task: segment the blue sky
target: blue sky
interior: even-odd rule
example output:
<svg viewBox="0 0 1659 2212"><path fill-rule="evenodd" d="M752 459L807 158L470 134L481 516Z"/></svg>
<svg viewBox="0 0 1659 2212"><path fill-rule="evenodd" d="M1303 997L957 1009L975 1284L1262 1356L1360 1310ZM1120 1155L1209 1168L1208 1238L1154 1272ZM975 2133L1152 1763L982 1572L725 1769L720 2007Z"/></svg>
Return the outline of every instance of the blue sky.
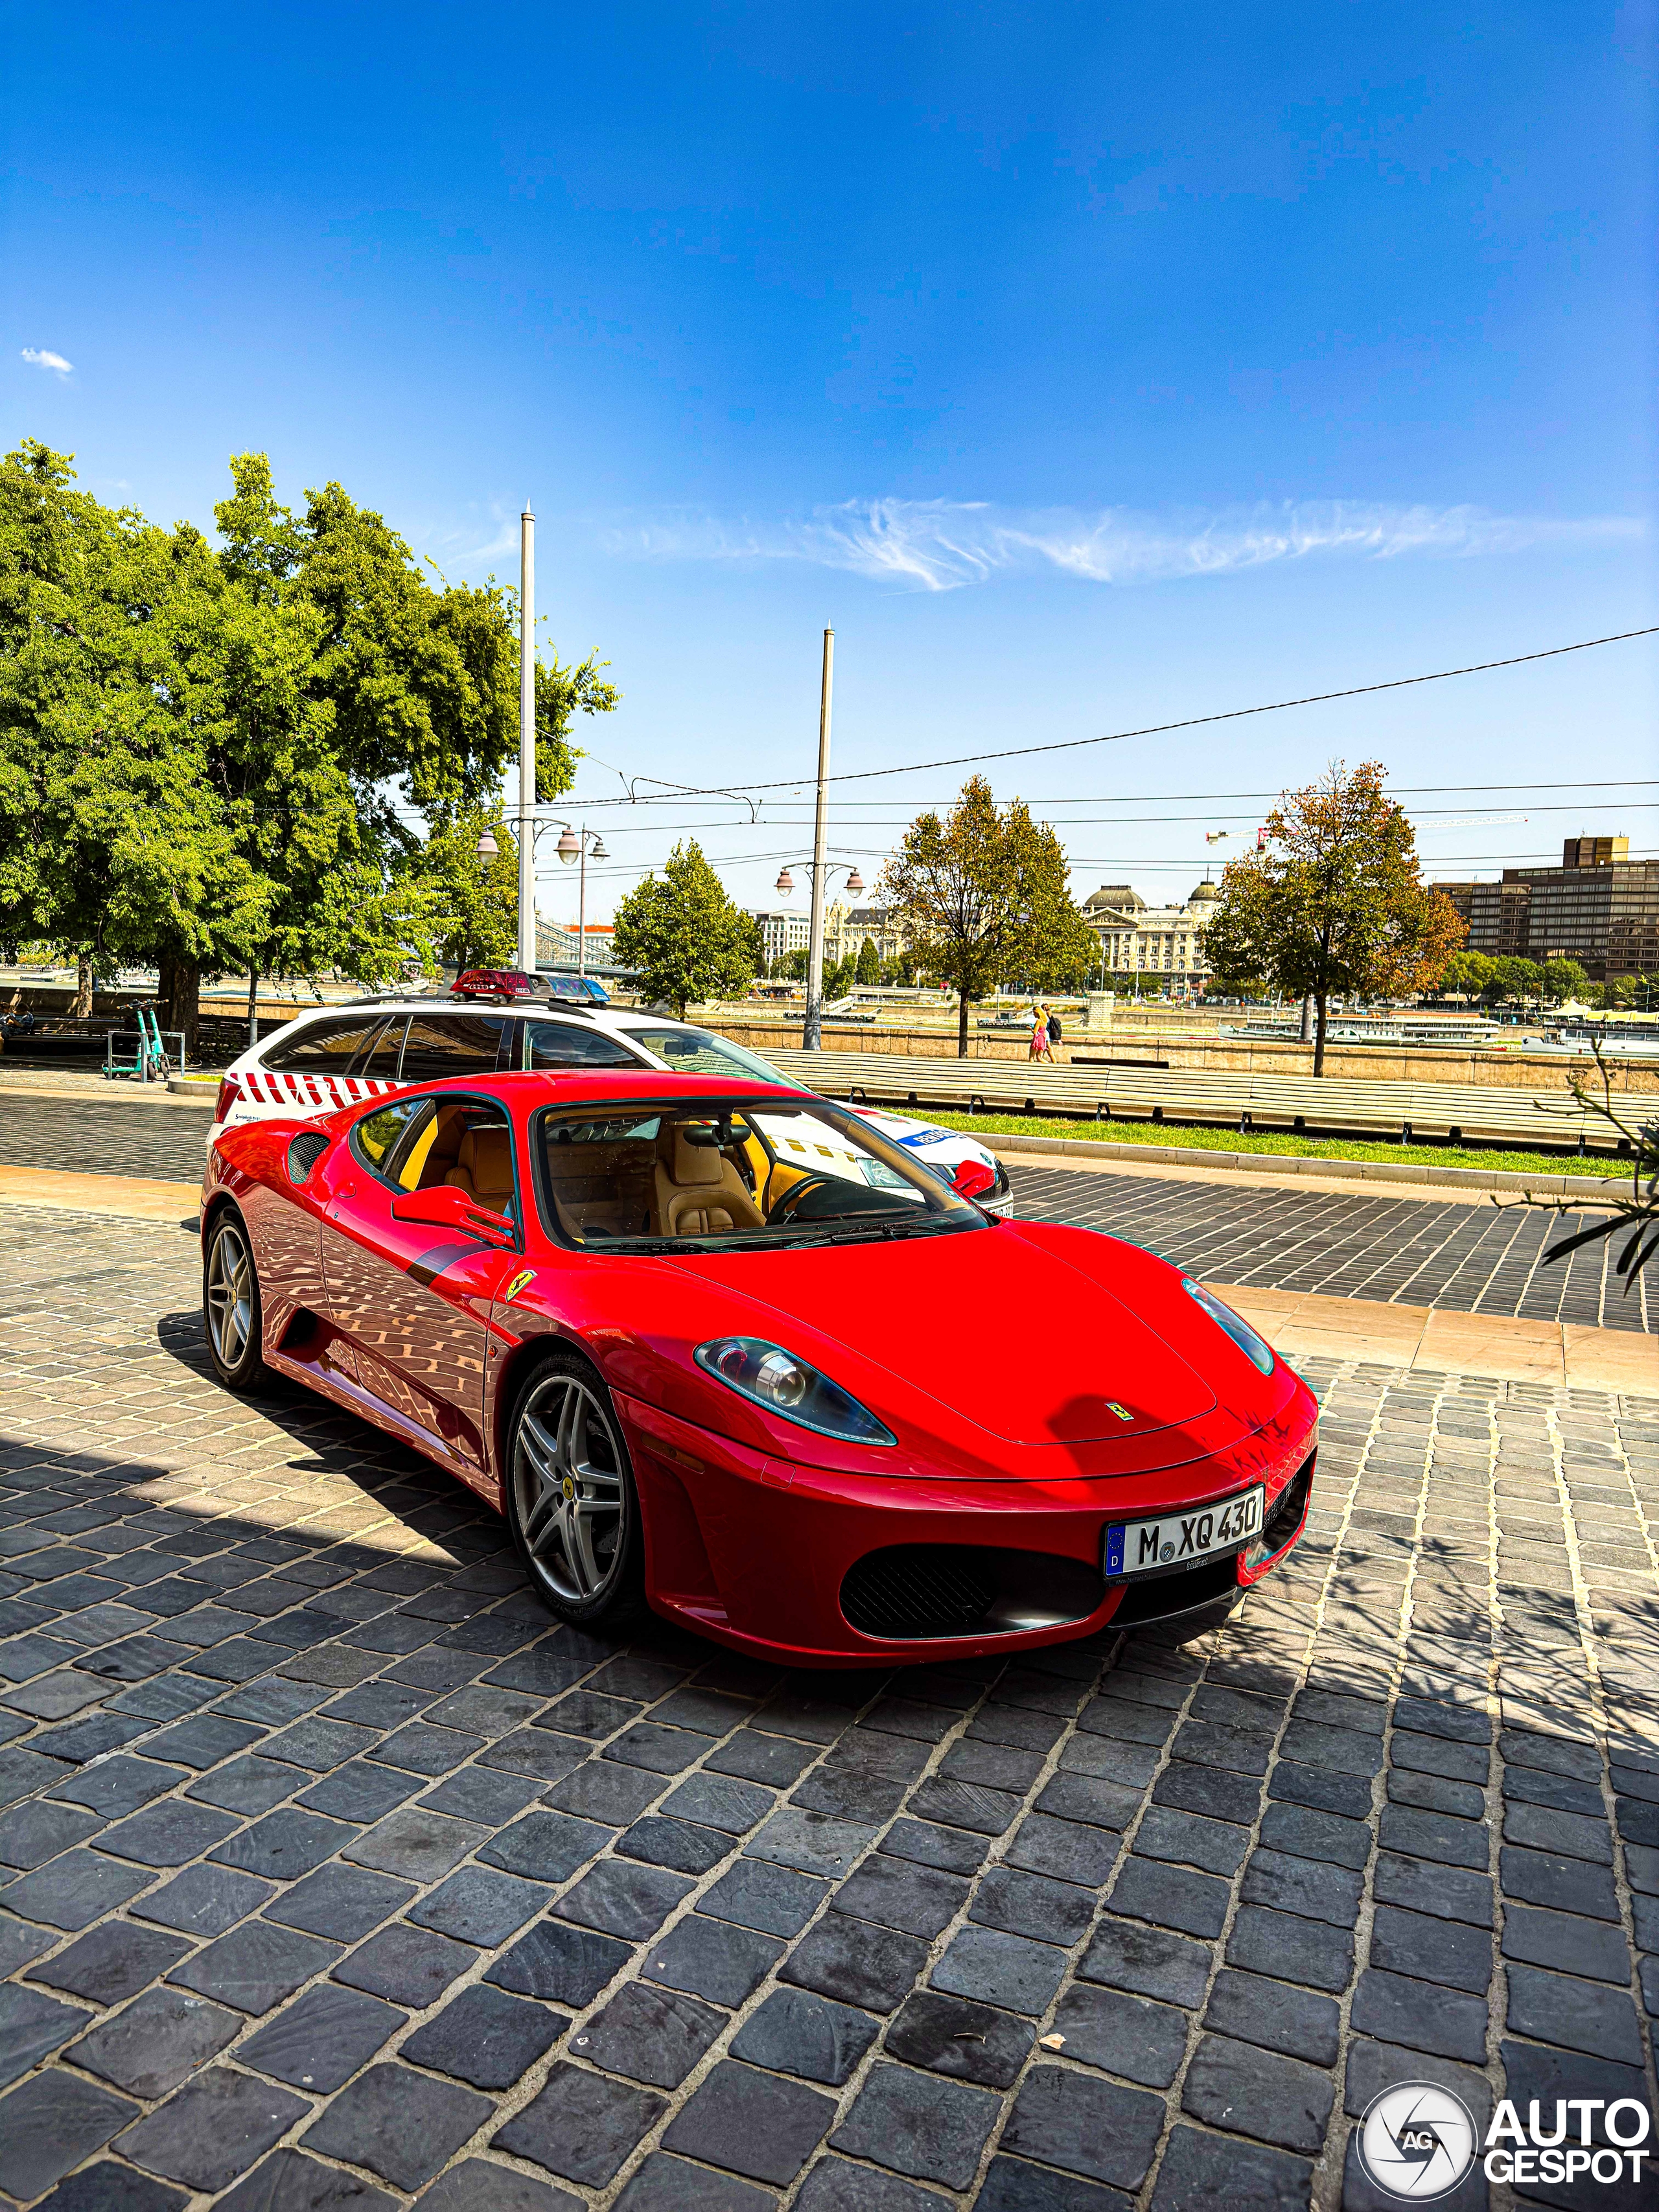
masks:
<svg viewBox="0 0 1659 2212"><path fill-rule="evenodd" d="M1562 644L1652 621L1652 10L1506 5L969 6L274 7L249 13L14 3L5 19L3 405L8 430L66 447L100 495L207 525L233 450L268 450L287 494L337 477L454 577L514 573L519 507L538 511L539 603L562 655L599 648L626 696L591 742L617 771L707 787L811 773L821 628L836 627L836 767L847 771L1061 739ZM1656 640L1380 698L995 766L998 795L1025 794L1060 823L1081 892L1103 879L1183 892L1202 870L1207 828L1246 842L1263 802L1173 795L1270 792L1340 757L1381 757L1400 787L1655 777ZM1415 794L1424 854L1449 873L1480 872L1598 827L1656 850L1656 790ZM806 843L805 806L782 795L754 823L729 805L595 810L623 873L592 880L599 910L690 823L749 902ZM840 787L830 842L868 876L915 805L952 795L955 770ZM619 776L592 764L580 791L617 796Z"/></svg>

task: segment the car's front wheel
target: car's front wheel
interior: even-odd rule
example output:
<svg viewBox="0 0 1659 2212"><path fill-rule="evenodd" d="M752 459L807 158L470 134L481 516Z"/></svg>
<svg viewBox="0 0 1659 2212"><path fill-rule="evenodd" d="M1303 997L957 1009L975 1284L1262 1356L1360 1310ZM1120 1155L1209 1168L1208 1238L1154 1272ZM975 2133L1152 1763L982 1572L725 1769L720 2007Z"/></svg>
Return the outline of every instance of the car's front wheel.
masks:
<svg viewBox="0 0 1659 2212"><path fill-rule="evenodd" d="M511 1534L541 1595L551 1610L570 1623L620 1625L644 1612L643 1545L638 1498L625 1444L609 1392L597 1371L577 1354L559 1350L533 1368L519 1390L507 1435L505 1502Z"/></svg>
<svg viewBox="0 0 1659 2212"><path fill-rule="evenodd" d="M239 1214L228 1211L218 1215L210 1233L204 1264L204 1316L209 1350L217 1377L230 1389L243 1392L257 1389L270 1379L262 1355L262 1307L256 1267L246 1228Z"/></svg>

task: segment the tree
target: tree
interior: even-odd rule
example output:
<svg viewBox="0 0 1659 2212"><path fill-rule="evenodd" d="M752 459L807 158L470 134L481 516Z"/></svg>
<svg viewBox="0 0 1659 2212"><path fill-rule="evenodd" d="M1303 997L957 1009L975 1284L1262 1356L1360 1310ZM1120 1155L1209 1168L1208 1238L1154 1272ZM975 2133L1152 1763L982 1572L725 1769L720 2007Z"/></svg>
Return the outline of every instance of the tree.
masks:
<svg viewBox="0 0 1659 2212"><path fill-rule="evenodd" d="M1421 882L1411 825L1401 806L1385 796L1381 763L1364 763L1349 776L1337 762L1318 783L1285 795L1267 819L1266 848L1229 864L1205 941L1215 984L1223 990L1261 982L1292 998L1314 997L1317 1018L1313 1073L1323 1076L1329 998L1337 993L1396 999L1411 996L1437 981L1466 933L1466 925L1445 896Z"/></svg>
<svg viewBox="0 0 1659 2212"><path fill-rule="evenodd" d="M787 951L777 973L792 981L804 981L806 978L810 963L810 951L805 947L799 947Z"/></svg>
<svg viewBox="0 0 1659 2212"><path fill-rule="evenodd" d="M615 921L615 957L621 965L638 971L640 990L647 1000L667 1001L682 1019L690 1003L746 993L760 965L759 932L754 918L733 904L694 839L675 847L659 878L653 872L617 903Z"/></svg>
<svg viewBox="0 0 1659 2212"><path fill-rule="evenodd" d="M856 959L855 979L860 986L873 986L879 983L881 974L881 963L873 939L865 936Z"/></svg>
<svg viewBox="0 0 1659 2212"><path fill-rule="evenodd" d="M1491 984L1496 964L1490 957L1477 951L1462 950L1452 955L1436 988L1441 994L1454 994L1466 998L1480 998Z"/></svg>
<svg viewBox="0 0 1659 2212"><path fill-rule="evenodd" d="M1052 829L1033 823L1028 809L1018 799L1000 811L987 781L975 775L965 785L948 818L926 812L910 824L883 872L883 893L906 937L915 967L941 980L958 994L958 1056L967 1056L969 1004L994 989L1006 975L1017 975L1032 989L1048 989L1079 956L1097 959L1096 941L1069 896L1064 854Z"/></svg>
<svg viewBox="0 0 1659 2212"><path fill-rule="evenodd" d="M1558 1004L1582 998L1588 981L1587 972L1578 962L1567 957L1559 957L1546 962L1543 966L1543 988L1546 996L1553 1002Z"/></svg>
<svg viewBox="0 0 1659 2212"><path fill-rule="evenodd" d="M1504 955L1492 962L1492 973L1485 992L1489 1003L1495 1005L1513 1001L1524 1006L1528 999L1540 996L1544 974L1541 966L1522 957Z"/></svg>

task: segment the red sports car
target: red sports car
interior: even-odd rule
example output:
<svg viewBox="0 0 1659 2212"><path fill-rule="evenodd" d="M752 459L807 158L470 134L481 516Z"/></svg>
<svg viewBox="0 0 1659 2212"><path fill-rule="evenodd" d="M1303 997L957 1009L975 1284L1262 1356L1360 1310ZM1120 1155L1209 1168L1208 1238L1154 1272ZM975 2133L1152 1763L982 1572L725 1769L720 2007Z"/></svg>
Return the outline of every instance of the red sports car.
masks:
<svg viewBox="0 0 1659 2212"><path fill-rule="evenodd" d="M218 1375L240 1390L273 1370L303 1382L423 1452L496 1505L550 1609L572 1623L615 1622L645 1605L726 1644L769 1658L823 1667L924 1661L1066 1640L1115 1623L1216 1620L1287 1552L1305 1522L1314 1468L1316 1407L1309 1390L1238 1316L1155 1256L1091 1231L992 1218L856 1115L817 1096L757 1085L610 1070L441 1081L314 1118L260 1121L223 1132L208 1158L202 1220L206 1329Z"/></svg>

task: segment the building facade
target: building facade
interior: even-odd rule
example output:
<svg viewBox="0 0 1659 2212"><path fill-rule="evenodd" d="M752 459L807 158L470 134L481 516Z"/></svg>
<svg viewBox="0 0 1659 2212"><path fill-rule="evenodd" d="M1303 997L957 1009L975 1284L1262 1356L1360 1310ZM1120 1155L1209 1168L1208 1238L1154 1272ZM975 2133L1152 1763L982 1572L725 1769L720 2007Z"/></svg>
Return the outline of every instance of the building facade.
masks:
<svg viewBox="0 0 1659 2212"><path fill-rule="evenodd" d="M856 960L866 939L873 943L879 959L896 958L903 946L886 910L875 905L852 907L838 901L830 907L825 916L825 965L832 965L848 958Z"/></svg>
<svg viewBox="0 0 1659 2212"><path fill-rule="evenodd" d="M1659 860L1630 860L1628 838L1622 836L1567 838L1560 866L1508 868L1498 881L1436 884L1469 924L1467 949L1492 957L1523 957L1540 963L1563 957L1577 961L1592 981L1606 981L1621 975L1659 972Z"/></svg>
<svg viewBox="0 0 1659 2212"><path fill-rule="evenodd" d="M810 915L785 910L749 909L759 929L761 957L765 971L769 974L781 968L790 952L810 948Z"/></svg>
<svg viewBox="0 0 1659 2212"><path fill-rule="evenodd" d="M1195 887L1184 903L1152 908L1127 885L1104 885L1081 903L1082 916L1100 936L1106 975L1150 975L1168 981L1174 996L1197 995L1206 987L1209 968L1203 939L1220 892L1218 886L1207 880Z"/></svg>

